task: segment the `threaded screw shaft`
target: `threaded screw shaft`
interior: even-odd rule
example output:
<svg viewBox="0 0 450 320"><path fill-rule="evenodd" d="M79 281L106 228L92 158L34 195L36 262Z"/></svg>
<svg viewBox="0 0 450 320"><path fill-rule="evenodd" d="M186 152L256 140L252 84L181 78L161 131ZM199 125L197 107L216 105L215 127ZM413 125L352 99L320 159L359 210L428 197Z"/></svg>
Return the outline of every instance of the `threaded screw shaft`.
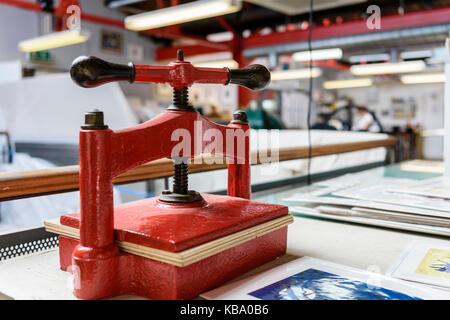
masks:
<svg viewBox="0 0 450 320"><path fill-rule="evenodd" d="M184 87L180 89L174 88L173 91L173 105L178 108L182 109L186 109L191 108L189 105L189 95L188 88Z"/></svg>
<svg viewBox="0 0 450 320"><path fill-rule="evenodd" d="M174 166L174 173L173 188L173 192L179 194L184 194L184 195L188 194L188 164L183 162L178 164L176 163Z"/></svg>

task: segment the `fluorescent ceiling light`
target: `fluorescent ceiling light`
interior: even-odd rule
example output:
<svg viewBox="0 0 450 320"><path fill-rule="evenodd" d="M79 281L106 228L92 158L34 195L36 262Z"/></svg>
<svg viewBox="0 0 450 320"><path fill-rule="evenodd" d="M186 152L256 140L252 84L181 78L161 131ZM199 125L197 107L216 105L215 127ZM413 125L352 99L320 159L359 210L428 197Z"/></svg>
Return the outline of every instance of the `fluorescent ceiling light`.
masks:
<svg viewBox="0 0 450 320"><path fill-rule="evenodd" d="M138 31L163 27L203 19L236 12L241 9L241 0L201 0L199 1L195 1L184 4L161 9L130 16L125 18L125 27L128 29Z"/></svg>
<svg viewBox="0 0 450 320"><path fill-rule="evenodd" d="M371 79L369 78L361 78L359 79L344 80L328 81L324 82L323 87L326 89L332 89L351 88L364 87L371 86L373 83Z"/></svg>
<svg viewBox="0 0 450 320"><path fill-rule="evenodd" d="M405 60L410 59L414 59L429 58L433 56L433 51L431 50L422 50L418 51L412 51L402 52L400 55L401 58Z"/></svg>
<svg viewBox="0 0 450 320"><path fill-rule="evenodd" d="M207 40L211 42L221 42L230 41L234 39L234 35L232 32L226 31L228 32L222 32L218 33L210 34L206 36Z"/></svg>
<svg viewBox="0 0 450 320"><path fill-rule="evenodd" d="M402 76L401 79L402 83L407 84L415 84L436 83L442 83L446 82L446 77L444 73L437 73L435 74L424 74L410 75Z"/></svg>
<svg viewBox="0 0 450 320"><path fill-rule="evenodd" d="M144 2L144 0L117 0L110 2L106 5L110 8L118 8L122 6L125 6L141 2Z"/></svg>
<svg viewBox="0 0 450 320"><path fill-rule="evenodd" d="M289 70L283 71L275 71L271 72L271 81L292 80L310 78L310 77L315 78L322 76L322 72L320 68L312 68L312 70L308 69L310 68L306 68L304 69Z"/></svg>
<svg viewBox="0 0 450 320"><path fill-rule="evenodd" d="M314 50L310 52L308 51L297 52L293 54L292 59L295 61L325 60L332 59L341 59L343 54L342 49L338 48L334 48L332 49Z"/></svg>
<svg viewBox="0 0 450 320"><path fill-rule="evenodd" d="M57 32L34 38L22 41L18 45L19 51L30 52L34 52L38 51L47 50L59 47L67 46L80 43L85 42L89 39L89 33L84 31L82 32L78 30L69 30L65 31Z"/></svg>
<svg viewBox="0 0 450 320"><path fill-rule="evenodd" d="M234 60L221 60L217 61L212 61L204 62L194 63L194 66L198 67L213 68L224 68L235 69L239 67L239 63Z"/></svg>
<svg viewBox="0 0 450 320"><path fill-rule="evenodd" d="M390 60L390 55L386 53L379 53L381 54L376 54L358 55L350 56L349 59L350 62L353 63L369 62L386 61Z"/></svg>
<svg viewBox="0 0 450 320"><path fill-rule="evenodd" d="M410 61L394 63L379 63L375 64L355 65L350 68L351 72L356 75L378 75L387 74L406 73L423 71L425 68L425 62L421 61Z"/></svg>

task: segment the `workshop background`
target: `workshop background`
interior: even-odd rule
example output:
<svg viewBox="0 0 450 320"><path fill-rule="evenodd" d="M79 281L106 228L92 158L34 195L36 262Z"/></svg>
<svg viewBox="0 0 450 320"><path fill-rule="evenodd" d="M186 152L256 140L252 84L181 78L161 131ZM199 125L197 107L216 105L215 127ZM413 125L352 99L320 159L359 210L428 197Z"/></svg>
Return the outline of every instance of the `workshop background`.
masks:
<svg viewBox="0 0 450 320"><path fill-rule="evenodd" d="M197 2L181 0L93 0L67 1L0 0L0 123L2 160L1 171L31 170L76 165L78 161L78 133L86 112L96 108L104 111L106 124L113 129L123 129L151 119L165 110L172 102L172 90L169 85L113 83L87 91L74 85L68 73L73 60L80 55L95 56L108 61L125 64L131 61L136 64L165 65L175 60L177 49L184 49L185 60L197 66L239 68L256 63L266 66L272 73L272 82L264 92L251 92L233 85L197 85L190 90L190 101L207 119L227 125L236 109L246 109L255 137L263 136L267 130L280 130L280 138L275 147L288 147L368 141L393 135L397 138L395 161L415 159L443 160L445 64L448 60L448 49L445 42L450 30L450 0L368 1L363 0L315 1L313 20L309 20L310 1L279 0L222 1L238 7L237 12L145 30L130 30L123 21L127 17ZM78 192L73 192L33 198L7 201L0 204L0 231L41 226L43 221L79 209ZM388 152L381 148L317 157L312 160L302 159L282 162L276 174L263 174L259 165L252 168L252 185L264 185L311 174L384 161ZM115 186L115 202L120 203L157 195L170 184L170 178L165 178ZM192 174L189 185L197 191L220 192L226 189L226 174L224 170ZM75 44L64 38L54 48L33 47L42 36L62 33L75 24L78 37ZM262 137L252 141L252 150L268 146Z"/></svg>

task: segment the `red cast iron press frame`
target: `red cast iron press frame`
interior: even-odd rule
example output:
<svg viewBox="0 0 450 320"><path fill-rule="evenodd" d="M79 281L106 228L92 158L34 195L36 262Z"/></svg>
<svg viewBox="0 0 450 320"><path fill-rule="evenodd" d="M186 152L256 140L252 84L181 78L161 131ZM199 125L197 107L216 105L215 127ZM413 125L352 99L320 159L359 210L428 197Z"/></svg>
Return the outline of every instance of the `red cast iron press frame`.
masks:
<svg viewBox="0 0 450 320"><path fill-rule="evenodd" d="M236 70L224 68L197 68L183 59L183 52L179 51L178 60L167 66L118 65L109 63L94 57L80 57L75 60L71 69L71 77L78 85L88 88L114 81L169 83L174 89L174 104L157 117L135 127L116 131L110 130L103 122L103 113L97 110L86 114L85 123L80 132L80 186L81 212L60 217L60 224L65 228L79 231L79 237L60 233L60 261L62 270L71 269L75 276L74 294L81 299L100 299L122 294L135 294L154 299L190 299L286 252L287 224L263 232L268 224L275 225L278 220L288 217L288 209L284 206L251 201L250 170L250 129L244 111L235 112L232 123L226 126L216 124L203 117L189 105L187 88L195 83L238 84L253 90L262 90L270 82L270 73L264 66L256 65ZM202 135L209 129L214 129L223 137L221 153L228 159L228 185L227 196L201 194L187 189L187 160L209 150L212 141L191 142L190 151L177 154L172 152L179 141L173 141L172 134L177 129L185 129L193 137L199 122ZM167 157L174 159L174 183L172 191L166 191L159 197L113 206L113 178L141 164ZM262 230L257 236L249 237L247 231ZM126 243L136 254L123 251ZM243 152L239 152L238 144L243 145ZM207 254L211 248L217 251ZM192 259L192 252L198 255Z"/></svg>

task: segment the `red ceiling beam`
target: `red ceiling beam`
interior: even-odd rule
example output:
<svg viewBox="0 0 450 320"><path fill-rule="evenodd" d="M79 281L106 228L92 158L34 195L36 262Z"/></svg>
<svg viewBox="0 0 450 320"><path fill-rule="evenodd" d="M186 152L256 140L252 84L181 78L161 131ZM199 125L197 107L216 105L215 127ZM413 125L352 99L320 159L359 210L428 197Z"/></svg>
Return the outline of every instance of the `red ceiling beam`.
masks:
<svg viewBox="0 0 450 320"><path fill-rule="evenodd" d="M220 16L215 17L215 18L223 28L229 32L233 33L234 37L240 37L240 33L239 35L234 28L221 16Z"/></svg>
<svg viewBox="0 0 450 320"><path fill-rule="evenodd" d="M163 0L157 0L157 3L158 9L162 9L166 7L166 6Z"/></svg>
<svg viewBox="0 0 450 320"><path fill-rule="evenodd" d="M41 4L36 2L29 2L21 0L1 0L0 3L2 4L14 6L22 9L33 10L37 11L41 11Z"/></svg>
<svg viewBox="0 0 450 320"><path fill-rule="evenodd" d="M185 57L198 55L205 54L210 54L222 52L226 52L231 51L228 46L226 49L220 48L213 48L201 45L193 45L189 46L182 47ZM176 55L178 47L164 47L156 49L156 53L156 57L155 57L157 61L168 60L172 60Z"/></svg>
<svg viewBox="0 0 450 320"><path fill-rule="evenodd" d="M343 71L347 71L351 68L350 67L349 65L342 64L338 62L338 61L334 59L329 59L331 60L318 61L314 61L313 60L312 65L320 67L324 67L336 70Z"/></svg>
<svg viewBox="0 0 450 320"><path fill-rule="evenodd" d="M398 15L381 16L381 29L377 30L371 30L366 27L366 19L362 20L345 22L341 24L336 24L328 26L315 26L312 30L312 39L314 40L354 35L368 33L385 31L446 23L450 23L450 7L439 8L416 12L406 13L402 16ZM265 46L307 41L308 34L307 30L293 30L295 31L275 32L265 35L254 34L247 38L242 39L242 45L244 49ZM176 48L161 48L156 50L156 56L157 60L165 60L175 55ZM201 48L197 46L193 49L188 46L183 48L187 52L192 52L198 54L205 54L219 52L216 50L212 50L206 47Z"/></svg>
<svg viewBox="0 0 450 320"><path fill-rule="evenodd" d="M431 9L425 11L406 13L403 16L399 15L381 16L381 29L377 29L371 30L367 28L366 20L351 21L340 24L336 24L328 26L317 26L313 27L311 36L313 40L347 36L359 34L378 32L415 27L445 23L450 23L450 7ZM266 35L253 35L243 41L244 48L248 48L280 44L292 42L298 42L307 41L308 37L308 30L296 30L280 33L276 32Z"/></svg>
<svg viewBox="0 0 450 320"><path fill-rule="evenodd" d="M204 38L185 34L176 31L165 29L153 29L149 30L141 31L141 33L146 34L163 37L170 39L179 39L190 40L195 42L199 45L217 50L229 50L229 46L225 44L221 43L216 43L210 42ZM86 13L82 12L81 17L82 20L111 26L126 29L123 20L114 19ZM4 0L0 0L0 2Z"/></svg>

